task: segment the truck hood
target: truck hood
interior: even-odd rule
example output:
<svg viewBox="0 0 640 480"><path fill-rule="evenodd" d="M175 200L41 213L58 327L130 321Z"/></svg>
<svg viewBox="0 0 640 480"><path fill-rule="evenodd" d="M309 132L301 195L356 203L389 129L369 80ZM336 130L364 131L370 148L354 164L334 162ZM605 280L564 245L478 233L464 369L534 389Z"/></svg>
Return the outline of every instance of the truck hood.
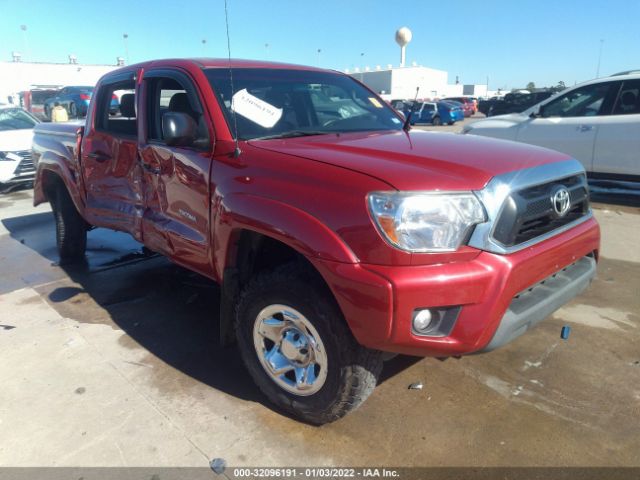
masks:
<svg viewBox="0 0 640 480"><path fill-rule="evenodd" d="M567 159L566 155L549 150L518 143L474 136L413 130L408 134L404 132L372 132L302 137L286 139L258 140L249 142L254 147L331 164L369 175L385 182L394 188L404 191L433 190L461 191L468 190L478 190L484 187L492 177L504 173Z"/></svg>
<svg viewBox="0 0 640 480"><path fill-rule="evenodd" d="M15 151L30 150L31 148L33 136L33 129L22 129L16 130L0 131L0 151Z"/></svg>

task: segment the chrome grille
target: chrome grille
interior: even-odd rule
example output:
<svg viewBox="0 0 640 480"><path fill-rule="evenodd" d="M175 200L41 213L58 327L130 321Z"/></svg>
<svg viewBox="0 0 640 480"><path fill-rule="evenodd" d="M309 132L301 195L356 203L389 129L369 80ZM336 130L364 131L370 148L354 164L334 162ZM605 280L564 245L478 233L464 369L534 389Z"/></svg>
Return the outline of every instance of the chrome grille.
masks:
<svg viewBox="0 0 640 480"><path fill-rule="evenodd" d="M511 192L506 198L501 212L496 221L494 230L492 235L495 240L506 247L512 247L529 241L578 220L589 212L589 199L587 182L585 174L579 174ZM551 197L554 187L563 186L569 191L569 211L564 215L560 216L554 210Z"/></svg>
<svg viewBox="0 0 640 480"><path fill-rule="evenodd" d="M35 167L32 158L31 151L25 150L23 151L11 152L21 157L22 159L19 163L14 172L14 175L22 177L27 176L34 176L35 172Z"/></svg>
<svg viewBox="0 0 640 480"><path fill-rule="evenodd" d="M583 166L575 158L563 161L554 162L504 173L496 176L482 189L474 192L482 202L487 214L487 222L476 225L467 245L483 250L501 254L509 254L527 248L589 220L593 215L589 207L588 190ZM552 207L550 201L550 190L556 192L554 185L564 185L569 193L569 211L558 222L548 216Z"/></svg>

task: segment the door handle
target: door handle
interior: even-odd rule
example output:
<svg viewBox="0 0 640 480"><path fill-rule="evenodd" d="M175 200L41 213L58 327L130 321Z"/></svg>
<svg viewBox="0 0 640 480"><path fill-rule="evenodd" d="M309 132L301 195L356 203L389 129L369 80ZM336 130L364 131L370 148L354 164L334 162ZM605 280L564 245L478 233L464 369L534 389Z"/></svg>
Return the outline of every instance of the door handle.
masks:
<svg viewBox="0 0 640 480"><path fill-rule="evenodd" d="M103 162L111 159L112 158L108 155L104 154L95 152L92 152L87 155L88 158L94 159L99 162Z"/></svg>
<svg viewBox="0 0 640 480"><path fill-rule="evenodd" d="M581 125L577 127L577 130L580 132L585 132L593 130L593 126L591 125Z"/></svg>

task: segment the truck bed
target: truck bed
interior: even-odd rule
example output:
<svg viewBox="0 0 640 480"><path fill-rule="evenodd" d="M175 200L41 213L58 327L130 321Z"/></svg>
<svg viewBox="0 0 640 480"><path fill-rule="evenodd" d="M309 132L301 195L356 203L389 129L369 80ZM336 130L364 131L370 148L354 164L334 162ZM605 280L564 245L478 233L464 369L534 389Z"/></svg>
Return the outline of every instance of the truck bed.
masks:
<svg viewBox="0 0 640 480"><path fill-rule="evenodd" d="M84 120L75 120L70 122L50 123L42 123L37 125L34 129L34 134L38 134L38 133L50 135L76 136L78 128L84 126L85 124Z"/></svg>

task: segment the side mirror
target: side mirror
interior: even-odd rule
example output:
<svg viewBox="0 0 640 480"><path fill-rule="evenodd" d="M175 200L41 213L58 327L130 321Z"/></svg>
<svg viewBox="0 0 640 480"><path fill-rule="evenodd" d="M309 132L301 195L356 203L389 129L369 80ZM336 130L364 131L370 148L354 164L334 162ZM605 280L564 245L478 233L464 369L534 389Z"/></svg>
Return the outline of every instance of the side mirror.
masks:
<svg viewBox="0 0 640 480"><path fill-rule="evenodd" d="M544 106L540 106L537 111L532 112L531 117L532 118L544 117Z"/></svg>
<svg viewBox="0 0 640 480"><path fill-rule="evenodd" d="M399 110L397 110L397 112L402 118L404 121L406 118L406 116L404 112Z"/></svg>
<svg viewBox="0 0 640 480"><path fill-rule="evenodd" d="M181 112L165 112L162 117L162 131L164 140L168 146L189 146L193 144L197 136L197 125L194 119L188 114Z"/></svg>

